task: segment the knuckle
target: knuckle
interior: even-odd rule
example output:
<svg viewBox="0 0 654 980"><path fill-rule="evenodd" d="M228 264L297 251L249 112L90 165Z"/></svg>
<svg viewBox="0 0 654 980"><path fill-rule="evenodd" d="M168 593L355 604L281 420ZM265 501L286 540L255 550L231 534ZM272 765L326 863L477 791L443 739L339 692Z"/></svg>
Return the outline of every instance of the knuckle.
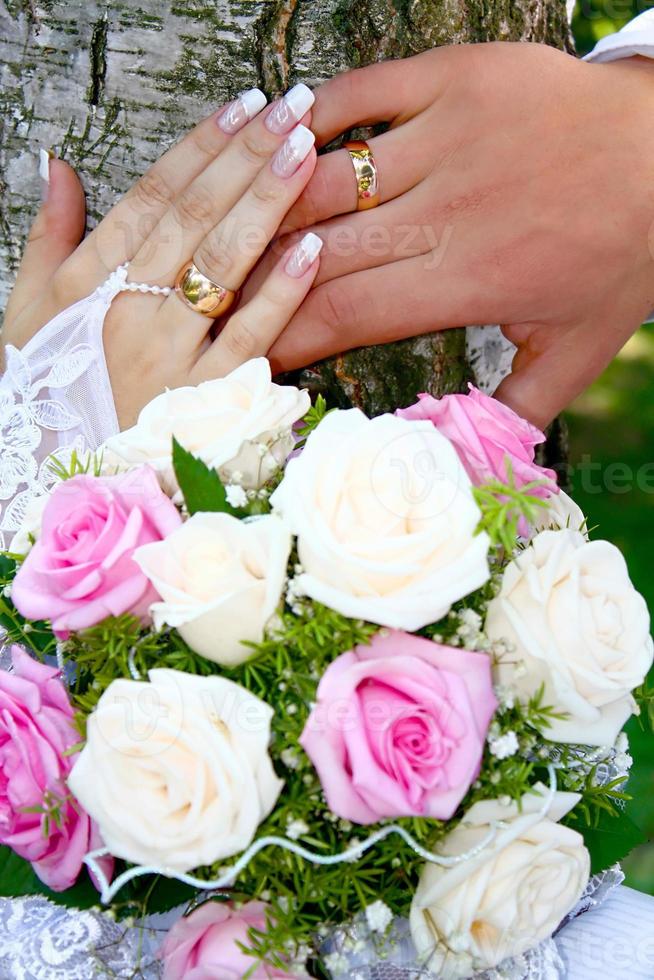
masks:
<svg viewBox="0 0 654 980"><path fill-rule="evenodd" d="M475 187L450 198L445 204L443 208L443 214L445 218L455 218L470 215L475 215L482 211L486 205L489 194L488 189L481 187Z"/></svg>
<svg viewBox="0 0 654 980"><path fill-rule="evenodd" d="M263 166L267 161L271 154L271 147L267 142L259 137L245 133L239 143L239 148L241 155L247 164L259 167Z"/></svg>
<svg viewBox="0 0 654 980"><path fill-rule="evenodd" d="M264 284L260 294L264 314L261 319L270 324L280 324L280 329L286 325L292 314L296 304L294 304L286 289L277 282L272 281Z"/></svg>
<svg viewBox="0 0 654 980"><path fill-rule="evenodd" d="M263 181L255 181L251 188L251 195L254 203L264 208L268 208L273 205L282 201L285 195L284 190L280 184L261 180Z"/></svg>
<svg viewBox="0 0 654 980"><path fill-rule="evenodd" d="M175 215L178 222L183 229L192 229L199 225L204 227L210 219L212 214L210 198L205 192L191 185L184 190L176 200L174 204Z"/></svg>
<svg viewBox="0 0 654 980"><path fill-rule="evenodd" d="M328 328L332 330L337 327L356 329L358 321L357 306L349 292L335 281L316 291L315 298L319 320Z"/></svg>
<svg viewBox="0 0 654 980"><path fill-rule="evenodd" d="M312 224L327 216L326 202L333 198L333 186L330 190L330 185L325 168L319 163L301 197L299 203L305 223ZM352 197L356 199L355 188L352 192Z"/></svg>
<svg viewBox="0 0 654 980"><path fill-rule="evenodd" d="M32 244L47 237L52 233L53 229L45 216L39 215L30 228L27 239L27 244Z"/></svg>
<svg viewBox="0 0 654 980"><path fill-rule="evenodd" d="M341 90L340 95L344 105L355 105L360 102L363 94L365 94L366 78L365 70L359 69L338 75L336 80Z"/></svg>
<svg viewBox="0 0 654 980"><path fill-rule="evenodd" d="M240 361L244 361L250 359L257 351L257 337L244 320L238 317L232 317L223 333L223 341L229 353Z"/></svg>
<svg viewBox="0 0 654 980"><path fill-rule="evenodd" d="M143 174L133 187L132 196L138 204L146 208L168 206L174 198L174 189L168 182L163 175L156 170L152 169Z"/></svg>
<svg viewBox="0 0 654 980"><path fill-rule="evenodd" d="M234 254L225 238L217 234L212 236L208 236L195 252L194 259L195 263L205 275L223 285L231 282L235 266Z"/></svg>
<svg viewBox="0 0 654 980"><path fill-rule="evenodd" d="M214 124L209 130L205 125L201 124L189 133L188 138L191 150L197 155L208 159L212 159L216 156L218 149L217 135L216 131L220 132Z"/></svg>

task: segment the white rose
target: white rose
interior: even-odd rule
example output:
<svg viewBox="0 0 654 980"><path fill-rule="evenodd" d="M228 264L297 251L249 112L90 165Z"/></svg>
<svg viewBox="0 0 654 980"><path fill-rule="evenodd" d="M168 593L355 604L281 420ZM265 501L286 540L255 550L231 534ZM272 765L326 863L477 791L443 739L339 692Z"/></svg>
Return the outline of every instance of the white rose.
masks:
<svg viewBox="0 0 654 980"><path fill-rule="evenodd" d="M218 676L201 677L166 669L150 670L150 683L120 679L111 683L88 720L87 741L68 779L70 790L97 823L104 842L111 854L137 864L184 872L231 856L250 846L259 825L272 811L283 785L273 771L268 752L272 709L238 685Z"/></svg>
<svg viewBox="0 0 654 980"><path fill-rule="evenodd" d="M532 530L534 534L539 531L549 529L570 529L576 531L581 531L587 538L587 520L581 509L569 495L562 490L550 496L547 500L547 507L536 507L536 516Z"/></svg>
<svg viewBox="0 0 654 980"><path fill-rule="evenodd" d="M303 571L296 584L303 593L349 617L362 618L384 626L414 631L446 614L452 603L477 589L488 579L488 538L474 533L481 515L471 493L471 484L451 443L428 421L410 421L387 414L370 420L360 411L355 409L330 413L311 434L300 456L289 462L282 482L271 498L273 507L285 517L298 539L298 552Z"/></svg>
<svg viewBox="0 0 654 980"><path fill-rule="evenodd" d="M132 467L149 462L163 477L165 486L172 492L177 489L172 467L172 435L184 448L218 471L223 482L235 482L252 489L262 486L285 461L294 446L292 427L310 408L310 398L307 392L291 386L282 386L272 383L269 362L264 358L255 358L247 362L223 378L205 382L196 387L183 387L167 391L154 399L142 410L135 426L109 439L105 445L109 455L119 457Z"/></svg>
<svg viewBox="0 0 654 980"><path fill-rule="evenodd" d="M544 703L567 715L564 720L554 720L545 732L547 737L560 742L610 746L635 707L630 692L642 682L652 663L653 653L649 614L643 597L633 589L623 556L615 546L605 541L588 542L582 533L571 530L547 531L539 533L528 547L506 567L499 595L489 604L485 631L491 639L507 639L516 649L498 665L498 681L530 696L544 684ZM525 664L516 671L516 662Z"/></svg>
<svg viewBox="0 0 654 980"><path fill-rule="evenodd" d="M269 514L246 522L222 513L197 513L162 541L143 546L136 550L134 558L162 598L149 609L157 630L165 624L175 628L194 651L223 666L234 666L247 660L253 653L242 641L258 642L262 640L265 627L275 612L282 596L291 546L291 535L287 526L276 516Z"/></svg>
<svg viewBox="0 0 654 980"><path fill-rule="evenodd" d="M541 814L547 790L540 785L540 795L525 794L519 809L515 801L504 807L494 800L475 803L444 841L438 852L450 856L468 853L492 832L493 821L503 821L493 840L477 854L448 868L426 863L411 907L410 922L412 937L421 961L443 980L467 977L498 965L506 958L516 956L550 936L584 891L589 878L590 862L581 834L557 823L581 798L575 794L556 792L545 817Z"/></svg>
<svg viewBox="0 0 654 980"><path fill-rule="evenodd" d="M19 528L11 541L11 552L17 555L26 555L31 549L34 542L38 540L41 534L43 513L51 495L46 493L30 498L25 508Z"/></svg>

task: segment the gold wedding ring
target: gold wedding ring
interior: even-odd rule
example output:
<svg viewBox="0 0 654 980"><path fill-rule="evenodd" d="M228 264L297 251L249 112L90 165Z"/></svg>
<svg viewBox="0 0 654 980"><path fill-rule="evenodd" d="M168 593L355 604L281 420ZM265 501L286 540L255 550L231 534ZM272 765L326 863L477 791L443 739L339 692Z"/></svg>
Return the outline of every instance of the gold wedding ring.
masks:
<svg viewBox="0 0 654 980"><path fill-rule="evenodd" d="M175 283L175 291L185 304L196 312L213 319L222 315L231 307L236 295L235 291L226 288L212 281L200 271L191 260L185 264L178 274Z"/></svg>
<svg viewBox="0 0 654 980"><path fill-rule="evenodd" d="M358 199L357 210L366 210L376 207L380 202L378 169L372 152L367 142L360 140L353 140L345 143L344 148L349 152L356 178Z"/></svg>

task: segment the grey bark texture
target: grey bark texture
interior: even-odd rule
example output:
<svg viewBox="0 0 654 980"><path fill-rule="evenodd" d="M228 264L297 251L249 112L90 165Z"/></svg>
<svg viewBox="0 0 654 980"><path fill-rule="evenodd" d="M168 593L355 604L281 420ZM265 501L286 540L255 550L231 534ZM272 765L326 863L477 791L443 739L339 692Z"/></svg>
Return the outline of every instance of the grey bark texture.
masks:
<svg viewBox="0 0 654 980"><path fill-rule="evenodd" d="M8 295L39 196L38 147L52 147L77 168L86 189L91 223L97 221L153 160L201 117L244 88L257 85L273 97L298 80L313 85L344 69L388 58L404 57L441 44L498 40L534 40L566 48L570 41L564 0L115 0L105 3L94 0L4 0L0 5L0 288ZM305 378L340 401L358 404L374 414L411 400L419 390L440 394L460 389L469 376L463 331L454 330L386 346L360 350L318 365Z"/></svg>

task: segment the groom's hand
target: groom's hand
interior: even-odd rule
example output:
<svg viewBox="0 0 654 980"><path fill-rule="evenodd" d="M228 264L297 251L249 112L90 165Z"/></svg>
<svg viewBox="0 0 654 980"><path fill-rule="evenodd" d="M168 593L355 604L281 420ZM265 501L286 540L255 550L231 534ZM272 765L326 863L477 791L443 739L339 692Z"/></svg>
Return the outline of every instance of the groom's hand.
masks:
<svg viewBox="0 0 654 980"><path fill-rule="evenodd" d="M344 149L322 156L314 177L288 218L287 229L311 226L326 242L316 287L272 350L275 368L290 369L346 349L461 325L498 322L519 349L512 372L497 395L536 424L544 425L600 373L654 306L654 64L638 58L606 65L586 64L555 50L537 44L490 44L441 48L405 61L390 61L336 77L318 90L312 125L323 145L354 125L388 122L391 129L370 141L381 174L381 207L357 213L355 182L349 154Z"/></svg>

